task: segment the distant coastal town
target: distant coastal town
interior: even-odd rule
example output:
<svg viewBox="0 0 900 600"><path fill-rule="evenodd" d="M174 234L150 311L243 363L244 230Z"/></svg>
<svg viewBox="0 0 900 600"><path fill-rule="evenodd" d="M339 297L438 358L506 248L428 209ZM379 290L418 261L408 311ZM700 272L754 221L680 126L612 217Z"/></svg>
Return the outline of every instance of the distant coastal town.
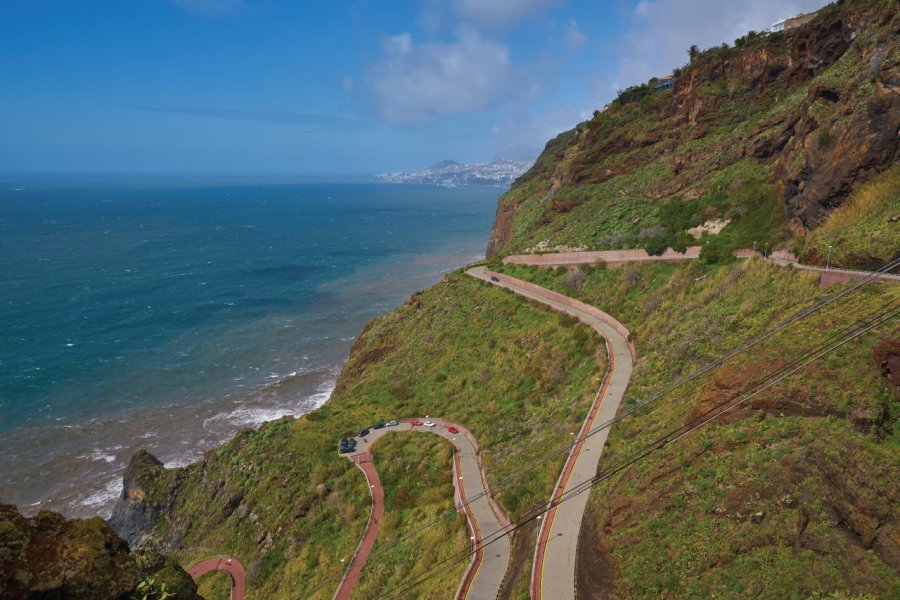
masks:
<svg viewBox="0 0 900 600"><path fill-rule="evenodd" d="M508 187L532 166L534 160L502 160L480 163L462 164L453 160L446 160L420 171L380 173L374 176L377 181L388 183L408 183L437 185L445 187L456 187L468 185L485 185L499 187Z"/></svg>

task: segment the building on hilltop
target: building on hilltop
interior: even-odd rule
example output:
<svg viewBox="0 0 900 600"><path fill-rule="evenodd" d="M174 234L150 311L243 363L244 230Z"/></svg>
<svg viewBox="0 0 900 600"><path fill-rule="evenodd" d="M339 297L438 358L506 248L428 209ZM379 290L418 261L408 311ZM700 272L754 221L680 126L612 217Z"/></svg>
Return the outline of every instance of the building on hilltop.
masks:
<svg viewBox="0 0 900 600"><path fill-rule="evenodd" d="M656 80L653 84L654 93L662 91L668 91L673 87L675 80L672 74L661 77L656 79Z"/></svg>
<svg viewBox="0 0 900 600"><path fill-rule="evenodd" d="M797 15L779 20L766 30L771 33L788 30L801 26L814 18L817 13L813 12L811 13L798 13Z"/></svg>

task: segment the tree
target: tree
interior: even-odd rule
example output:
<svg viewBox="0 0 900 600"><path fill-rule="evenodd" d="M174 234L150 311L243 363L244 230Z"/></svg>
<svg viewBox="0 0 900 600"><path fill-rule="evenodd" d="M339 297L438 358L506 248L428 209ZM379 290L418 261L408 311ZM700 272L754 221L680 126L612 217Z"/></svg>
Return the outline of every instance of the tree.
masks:
<svg viewBox="0 0 900 600"><path fill-rule="evenodd" d="M698 59L700 54L700 48L695 44L691 45L688 51L691 65Z"/></svg>

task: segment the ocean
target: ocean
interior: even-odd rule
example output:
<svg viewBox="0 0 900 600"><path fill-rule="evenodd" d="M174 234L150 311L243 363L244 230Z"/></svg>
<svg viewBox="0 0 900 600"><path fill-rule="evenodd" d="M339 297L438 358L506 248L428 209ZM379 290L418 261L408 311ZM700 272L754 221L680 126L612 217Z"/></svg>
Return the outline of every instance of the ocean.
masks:
<svg viewBox="0 0 900 600"><path fill-rule="evenodd" d="M500 190L358 183L204 183L108 180L76 181L0 181L0 501L17 504L27 515L45 507L72 516L108 516L121 487L121 473L134 452L144 447L169 466L187 465L243 428L288 414L300 415L325 403L355 338L367 321L394 309L413 292L437 282L445 272L482 258Z"/></svg>

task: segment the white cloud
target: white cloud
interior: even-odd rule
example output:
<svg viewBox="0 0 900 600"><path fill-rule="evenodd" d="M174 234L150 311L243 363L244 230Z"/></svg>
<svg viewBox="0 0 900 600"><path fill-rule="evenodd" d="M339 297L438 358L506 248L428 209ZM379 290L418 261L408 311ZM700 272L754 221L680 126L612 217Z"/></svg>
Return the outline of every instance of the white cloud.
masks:
<svg viewBox="0 0 900 600"><path fill-rule="evenodd" d="M170 0L178 7L205 17L214 18L229 16L237 13L246 6L245 0Z"/></svg>
<svg viewBox="0 0 900 600"><path fill-rule="evenodd" d="M701 49L732 42L752 29L758 31L764 29L780 18L817 9L824 4L825 0L755 0L751 3L744 0L640 0L633 10L630 23L621 43L616 48L621 54L612 87L620 89L646 81L651 77L665 74L688 61L687 48L696 43Z"/></svg>
<svg viewBox="0 0 900 600"><path fill-rule="evenodd" d="M588 40L587 36L580 28L575 19L570 19L569 21L563 38L566 48L572 51L582 50L586 45Z"/></svg>
<svg viewBox="0 0 900 600"><path fill-rule="evenodd" d="M455 41L447 43L438 42L416 43L409 32L387 37L383 44L385 55L370 71L370 82L374 93L380 104L382 115L390 122L399 123L428 121L436 116L485 109L503 97L517 77L511 65L508 48L500 43L484 38L477 31L461 27L457 32Z"/></svg>
<svg viewBox="0 0 900 600"><path fill-rule="evenodd" d="M553 6L560 4L561 0L454 0L454 9L461 17L478 26L485 27L505 27L516 23L525 18L536 15Z"/></svg>

